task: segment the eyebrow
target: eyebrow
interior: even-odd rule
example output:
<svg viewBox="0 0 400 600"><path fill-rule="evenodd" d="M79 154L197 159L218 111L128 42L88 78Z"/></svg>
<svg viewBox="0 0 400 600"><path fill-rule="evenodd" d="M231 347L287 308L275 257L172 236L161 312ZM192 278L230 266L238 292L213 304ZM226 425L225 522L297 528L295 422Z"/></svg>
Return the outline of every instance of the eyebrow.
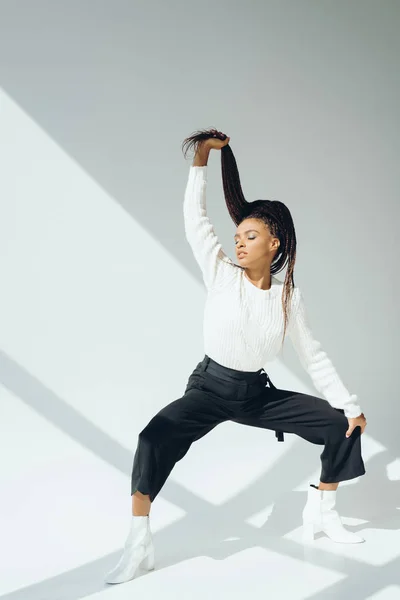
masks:
<svg viewBox="0 0 400 600"><path fill-rule="evenodd" d="M253 231L259 233L259 231L254 229L251 229L247 230L244 232L245 234ZM239 237L239 234L237 234L234 236L234 240L237 237Z"/></svg>

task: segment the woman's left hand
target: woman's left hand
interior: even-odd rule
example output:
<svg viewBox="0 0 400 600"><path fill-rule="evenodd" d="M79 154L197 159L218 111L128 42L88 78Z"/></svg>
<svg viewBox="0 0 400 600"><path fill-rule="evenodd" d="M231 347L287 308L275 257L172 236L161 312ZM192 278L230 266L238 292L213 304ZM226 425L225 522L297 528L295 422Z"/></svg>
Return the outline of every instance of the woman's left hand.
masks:
<svg viewBox="0 0 400 600"><path fill-rule="evenodd" d="M364 432L367 422L363 412L362 414L355 418L348 418L349 426L349 427L346 433L346 438L350 437L355 428L358 426L361 428L361 434Z"/></svg>

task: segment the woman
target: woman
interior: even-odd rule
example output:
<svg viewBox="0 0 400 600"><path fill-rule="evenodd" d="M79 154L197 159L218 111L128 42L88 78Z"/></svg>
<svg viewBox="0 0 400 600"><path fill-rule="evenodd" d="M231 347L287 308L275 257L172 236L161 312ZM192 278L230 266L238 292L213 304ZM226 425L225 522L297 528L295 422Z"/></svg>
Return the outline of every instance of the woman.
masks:
<svg viewBox="0 0 400 600"><path fill-rule="evenodd" d="M131 526L120 562L106 577L107 583L120 583L132 579L140 566L148 570L154 569L154 550L149 520L150 507L177 461L183 458L193 442L204 436L218 424L228 420L247 425L275 430L279 441L283 441L283 432L294 433L312 443L322 445L320 484L309 486L307 503L303 511L303 537L312 541L315 531L322 531L337 543L359 543L365 540L345 530L335 508L336 492L339 482L363 475L365 470L361 452L361 435L367 423L354 395L349 394L320 344L314 339L307 322L303 297L293 278L296 250L295 229L289 209L279 201L259 200L249 203L244 199L235 159L225 134L212 129L198 132L185 140L182 148L195 148L194 162L190 169L184 202L184 219L186 236L201 270L207 291L204 324L205 356L190 375L184 396L163 408L140 433L133 466L131 483L132 505ZM234 263L225 255L206 212L207 163L211 149L221 150L224 192L228 210L237 227L234 237L238 264ZM304 367L310 375L315 387L326 399L276 388L262 367L277 355L287 332ZM288 266L284 283L273 276Z"/></svg>

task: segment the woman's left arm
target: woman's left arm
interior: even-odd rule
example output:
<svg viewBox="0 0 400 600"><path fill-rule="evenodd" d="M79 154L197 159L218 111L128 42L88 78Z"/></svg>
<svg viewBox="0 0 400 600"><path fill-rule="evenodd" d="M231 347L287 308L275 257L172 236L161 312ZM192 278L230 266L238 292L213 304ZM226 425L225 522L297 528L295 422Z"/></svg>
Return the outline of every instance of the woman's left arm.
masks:
<svg viewBox="0 0 400 600"><path fill-rule="evenodd" d="M296 297L293 298L293 314L290 319L290 325L288 329L288 334L299 357L301 363L310 376L316 388L334 408L342 409L347 419L355 419L363 414L357 400L357 396L348 392L331 361L321 346L320 342L315 339L309 325L304 299L299 288L295 288Z"/></svg>

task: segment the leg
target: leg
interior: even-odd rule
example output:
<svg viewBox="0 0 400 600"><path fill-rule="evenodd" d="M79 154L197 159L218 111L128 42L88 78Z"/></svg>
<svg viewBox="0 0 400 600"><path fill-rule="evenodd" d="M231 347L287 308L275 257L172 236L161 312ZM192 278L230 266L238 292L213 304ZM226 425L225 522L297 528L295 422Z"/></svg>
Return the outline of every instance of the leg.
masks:
<svg viewBox="0 0 400 600"><path fill-rule="evenodd" d="M245 407L246 413L232 420L242 424L274 430L280 430L287 433L293 433L312 443L324 446L321 456L321 474L320 479L323 488L327 483L331 489L338 485L340 481L352 479L365 474L365 469L361 454L360 428L356 428L350 438L346 438L345 434L348 427L348 421L341 410L335 409L326 401L317 397L292 391L265 388L259 397L255 396L249 398Z"/></svg>
<svg viewBox="0 0 400 600"><path fill-rule="evenodd" d="M336 491L339 485L339 483L333 483L329 484L321 482L320 481L318 488L318 489L322 490L331 491Z"/></svg>
<svg viewBox="0 0 400 600"><path fill-rule="evenodd" d="M117 565L106 577L106 583L121 583L134 578L141 565L147 570L155 569L154 550L149 520L150 507L177 461L184 457L192 443L205 435L219 423L228 418L224 404L202 390L202 379L196 374L192 374L183 397L169 404L150 420L148 424L140 433L132 470L131 488L133 512L130 529L124 547L123 553Z"/></svg>
<svg viewBox="0 0 400 600"><path fill-rule="evenodd" d="M141 494L138 490L132 496L132 516L148 516L150 513L151 505L150 496Z"/></svg>
<svg viewBox="0 0 400 600"><path fill-rule="evenodd" d="M350 438L344 437L348 427L348 421L343 412L332 407L325 400L312 396L289 391L266 388L261 401L256 398L250 399L250 415L234 420L239 423L297 434L311 443L325 445L321 457L321 474L319 487L309 486L307 503L303 511L303 531L304 539L311 540L317 531L323 531L334 541L342 543L359 543L365 541L361 537L345 530L335 508L336 492L339 482L357 477L366 473L361 453L361 429L356 428ZM249 411L248 405L245 412Z"/></svg>
<svg viewBox="0 0 400 600"><path fill-rule="evenodd" d="M143 496L148 496L148 501L153 502L176 463L186 455L192 443L204 436L218 424L228 419L222 403L217 402L214 398L210 397L194 379L188 386L183 397L169 404L153 417L144 429L140 432L132 470L131 487L131 493L134 497L139 492L138 500L134 499L135 509ZM142 500L142 507L148 508Z"/></svg>

